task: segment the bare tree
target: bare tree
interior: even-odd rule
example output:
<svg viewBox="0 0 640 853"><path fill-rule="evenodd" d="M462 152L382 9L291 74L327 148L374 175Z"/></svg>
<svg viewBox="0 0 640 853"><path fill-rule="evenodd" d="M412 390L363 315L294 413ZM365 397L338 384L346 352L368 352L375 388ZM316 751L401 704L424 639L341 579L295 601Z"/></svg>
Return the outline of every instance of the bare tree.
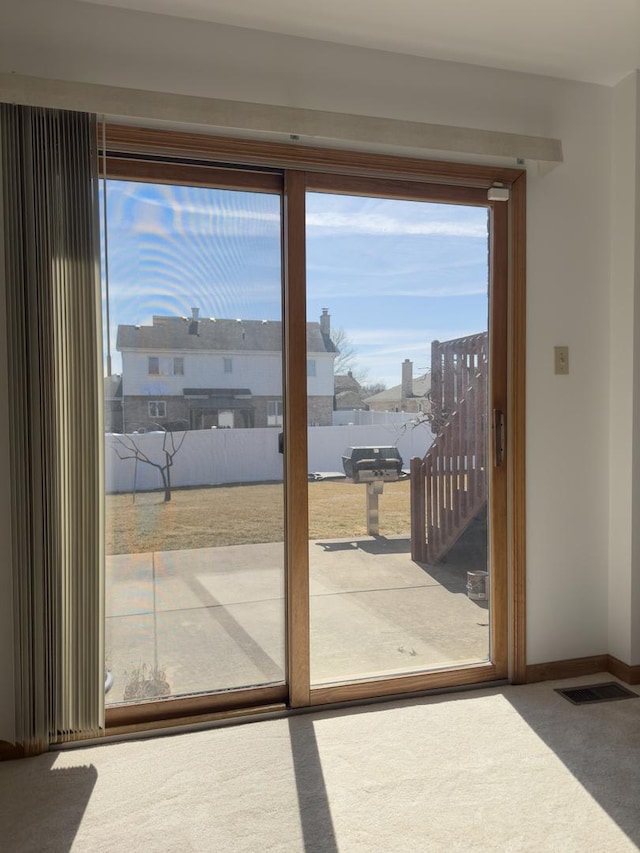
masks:
<svg viewBox="0 0 640 853"><path fill-rule="evenodd" d="M120 460L132 459L149 465L159 470L164 490L164 502L171 502L171 469L176 455L182 447L187 433L184 430L178 440L173 432L165 430L163 438L162 452L164 456L164 462L156 462L145 453L131 435L120 435L115 437L116 444L120 445L121 450L114 444L113 449Z"/></svg>
<svg viewBox="0 0 640 853"><path fill-rule="evenodd" d="M365 396L369 397L379 393L387 389L387 385L383 382L379 381L377 382L367 383L362 385L362 391Z"/></svg>
<svg viewBox="0 0 640 853"><path fill-rule="evenodd" d="M366 379L368 372L366 368L360 367L357 363L357 349L345 329L341 327L339 327L331 331L331 339L339 352L334 361L334 374L338 375L347 374L350 370L353 377L362 384Z"/></svg>

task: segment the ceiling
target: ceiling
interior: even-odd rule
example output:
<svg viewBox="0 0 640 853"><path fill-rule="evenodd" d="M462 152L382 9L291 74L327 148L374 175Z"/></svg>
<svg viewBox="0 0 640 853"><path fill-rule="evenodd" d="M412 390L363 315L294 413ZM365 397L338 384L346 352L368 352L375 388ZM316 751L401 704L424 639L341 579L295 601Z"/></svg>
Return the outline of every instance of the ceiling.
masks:
<svg viewBox="0 0 640 853"><path fill-rule="evenodd" d="M640 66L640 0L444 0L323 0L313 3L308 0L79 0L85 2L181 17L444 60L455 61L597 83L612 85Z"/></svg>

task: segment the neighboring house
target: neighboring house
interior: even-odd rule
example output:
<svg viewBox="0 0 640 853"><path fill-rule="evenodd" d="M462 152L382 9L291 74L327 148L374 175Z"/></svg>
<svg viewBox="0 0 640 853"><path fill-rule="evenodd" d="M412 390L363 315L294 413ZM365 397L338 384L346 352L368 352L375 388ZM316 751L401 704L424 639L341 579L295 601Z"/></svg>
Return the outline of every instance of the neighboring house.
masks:
<svg viewBox="0 0 640 853"><path fill-rule="evenodd" d="M353 377L352 370L345 374L338 374L334 376L334 410L368 409L368 407L365 402L365 392L358 380Z"/></svg>
<svg viewBox="0 0 640 853"><path fill-rule="evenodd" d="M429 393L431 386L431 378L429 372L413 378L413 362L406 358L402 364L402 379L401 384L397 385L366 398L364 402L372 411L383 411L419 413L428 413L430 409Z"/></svg>
<svg viewBox="0 0 640 853"><path fill-rule="evenodd" d="M192 308L192 317L154 316L152 325L122 325L118 327L117 348L122 353L122 403L125 432L155 428L183 429L281 427L283 420L282 385L282 326L281 321L202 318L198 308ZM330 339L330 316L324 308L320 322L307 323L308 420L310 425L331 425L333 404L333 364L337 351Z"/></svg>

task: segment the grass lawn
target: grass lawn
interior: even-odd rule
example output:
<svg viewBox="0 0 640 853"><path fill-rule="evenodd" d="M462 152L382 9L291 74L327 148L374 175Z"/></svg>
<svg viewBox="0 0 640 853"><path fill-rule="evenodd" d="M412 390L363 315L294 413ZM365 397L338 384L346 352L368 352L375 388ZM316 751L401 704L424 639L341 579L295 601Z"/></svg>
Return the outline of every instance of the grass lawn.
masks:
<svg viewBox="0 0 640 853"><path fill-rule="evenodd" d="M108 495L106 499L106 554L113 554L186 549L250 543L281 541L283 537L283 490L281 485L260 484L174 490L171 502L165 503L161 492L137 494L134 501L132 494ZM314 540L366 536L366 486L343 481L309 482L309 537ZM379 499L380 535L409 535L410 522L409 497L409 480L386 484Z"/></svg>

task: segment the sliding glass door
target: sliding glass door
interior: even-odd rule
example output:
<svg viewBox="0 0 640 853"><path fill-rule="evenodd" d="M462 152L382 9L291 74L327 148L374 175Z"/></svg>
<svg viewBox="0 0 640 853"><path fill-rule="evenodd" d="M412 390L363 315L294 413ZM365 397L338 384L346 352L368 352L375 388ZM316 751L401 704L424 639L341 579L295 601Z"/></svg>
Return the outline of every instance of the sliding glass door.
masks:
<svg viewBox="0 0 640 853"><path fill-rule="evenodd" d="M488 428L489 219L487 205L467 205L375 196L376 182L370 181L367 194L306 193L307 252L308 362L309 527L311 682L314 686L487 662L490 658L487 472ZM427 497L428 532L412 522L412 487ZM313 320L320 316L319 330L329 352L325 354ZM412 473L410 465L414 458L422 462Z"/></svg>
<svg viewBox="0 0 640 853"><path fill-rule="evenodd" d="M261 706L294 707L491 680L507 674L507 480L510 461L506 436L509 285L508 202L489 199L486 177L476 183L434 182L377 176L320 170L325 154L316 152L313 172L277 162L278 147L150 134L160 147L183 144L200 157L151 156L152 144L111 128L102 197L105 352L106 562L106 701L111 725ZM220 167L234 155L242 165ZM139 155L121 153L131 145Z"/></svg>
<svg viewBox="0 0 640 853"><path fill-rule="evenodd" d="M106 537L106 664L108 675L107 705L129 703L284 685L286 679L283 520L283 468L278 439L283 429L282 344L281 197L279 177L245 176L246 189L229 189L211 173L208 186L183 186L164 182L107 178L104 217Z"/></svg>

